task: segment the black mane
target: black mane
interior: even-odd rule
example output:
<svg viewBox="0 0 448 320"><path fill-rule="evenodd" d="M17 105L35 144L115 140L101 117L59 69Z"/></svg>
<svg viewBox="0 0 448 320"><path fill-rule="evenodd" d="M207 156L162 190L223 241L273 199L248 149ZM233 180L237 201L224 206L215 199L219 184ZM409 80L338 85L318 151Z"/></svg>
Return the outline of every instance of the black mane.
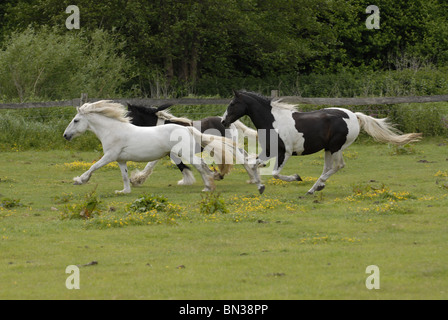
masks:
<svg viewBox="0 0 448 320"><path fill-rule="evenodd" d="M172 104L165 104L161 106L156 108L156 107L149 106L135 105L128 104L128 110L133 111L137 111L145 114L149 114L152 115L159 111L164 110L172 106Z"/></svg>
<svg viewBox="0 0 448 320"><path fill-rule="evenodd" d="M243 90L244 91L239 91L240 94L245 95L256 100L260 103L265 105L270 106L272 99L270 99L258 93L254 92L247 91Z"/></svg>

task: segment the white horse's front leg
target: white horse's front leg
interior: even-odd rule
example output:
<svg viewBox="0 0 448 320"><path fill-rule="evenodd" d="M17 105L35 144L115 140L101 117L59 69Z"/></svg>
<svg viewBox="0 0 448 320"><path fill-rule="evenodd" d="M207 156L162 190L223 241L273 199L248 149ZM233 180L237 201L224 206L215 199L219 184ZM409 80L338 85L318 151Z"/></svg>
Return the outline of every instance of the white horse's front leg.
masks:
<svg viewBox="0 0 448 320"><path fill-rule="evenodd" d="M118 164L120 168L123 180L124 185L124 189L120 191L115 191L116 194L127 194L131 192L130 184L130 180L128 174L127 166L126 162L118 162Z"/></svg>
<svg viewBox="0 0 448 320"><path fill-rule="evenodd" d="M113 161L108 155L104 155L99 161L94 164L85 172L80 176L78 177L73 178L74 182L74 185L80 185L84 184L88 182L93 172L106 165Z"/></svg>

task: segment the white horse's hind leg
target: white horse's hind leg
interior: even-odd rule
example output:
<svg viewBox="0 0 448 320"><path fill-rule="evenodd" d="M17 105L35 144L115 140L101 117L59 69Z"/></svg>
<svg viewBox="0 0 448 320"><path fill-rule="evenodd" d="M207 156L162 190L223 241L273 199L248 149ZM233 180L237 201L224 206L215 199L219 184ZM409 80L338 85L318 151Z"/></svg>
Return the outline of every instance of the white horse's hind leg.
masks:
<svg viewBox="0 0 448 320"><path fill-rule="evenodd" d="M306 194L312 194L316 191L320 191L325 188L325 183L328 179L331 176L341 169L345 166L344 160L343 159L342 150L341 150L333 154L329 151L325 151L325 162L323 172L322 174L313 186Z"/></svg>
<svg viewBox="0 0 448 320"><path fill-rule="evenodd" d="M139 186L143 184L152 173L155 166L158 162L160 160L156 160L156 161L149 162L142 171L136 170L131 173L131 177L130 181L133 186Z"/></svg>
<svg viewBox="0 0 448 320"><path fill-rule="evenodd" d="M123 190L119 191L115 191L116 194L127 194L131 192L130 183L130 179L129 181L127 166L126 162L119 162L118 164L120 168L123 180L124 188Z"/></svg>

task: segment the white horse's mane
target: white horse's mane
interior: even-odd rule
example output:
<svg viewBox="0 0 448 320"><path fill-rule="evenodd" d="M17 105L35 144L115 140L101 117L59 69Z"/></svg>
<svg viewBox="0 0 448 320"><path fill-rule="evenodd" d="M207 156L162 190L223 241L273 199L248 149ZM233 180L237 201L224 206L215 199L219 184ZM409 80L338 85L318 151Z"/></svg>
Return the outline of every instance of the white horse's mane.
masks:
<svg viewBox="0 0 448 320"><path fill-rule="evenodd" d="M282 99L279 99L271 101L271 106L274 108L283 109L285 110L298 111L297 106L297 105L290 104L288 103L282 102Z"/></svg>
<svg viewBox="0 0 448 320"><path fill-rule="evenodd" d="M92 103L86 103L77 109L79 113L84 115L94 113L102 115L109 118L115 119L121 122L130 123L131 118L127 116L128 111L126 109L123 105L119 103L115 103L110 100L102 100Z"/></svg>
<svg viewBox="0 0 448 320"><path fill-rule="evenodd" d="M156 114L158 117L164 120L168 120L174 122L182 123L186 125L191 126L193 125L193 121L189 119L186 118L176 117L170 113L166 111L158 111Z"/></svg>

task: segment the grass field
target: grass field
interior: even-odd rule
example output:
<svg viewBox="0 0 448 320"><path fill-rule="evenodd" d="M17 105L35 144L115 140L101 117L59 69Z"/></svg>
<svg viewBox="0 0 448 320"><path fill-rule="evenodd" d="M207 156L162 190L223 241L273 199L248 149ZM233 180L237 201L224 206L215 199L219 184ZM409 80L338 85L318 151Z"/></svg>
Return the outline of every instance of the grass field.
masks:
<svg viewBox="0 0 448 320"><path fill-rule="evenodd" d="M277 182L265 175L266 192L260 197L255 186L246 184L247 176L241 166L236 166L233 173L217 183L217 192L213 195L222 212L206 213L204 208L210 209L214 198L203 196L201 179L196 171L197 184L189 187L175 185L182 175L167 162L160 163L148 181L128 195L115 195L113 191L123 189L119 168L104 168L96 172L86 186L72 186L72 178L81 174L89 163L100 158L101 153L65 151L31 152L1 152L0 160L0 299L448 299L448 139L432 138L412 146L400 149L367 141L355 143L346 153L346 167L331 178L322 192L312 196L304 195L322 171L323 154L292 158L284 170L285 174L299 173L305 181L286 184ZM154 210L131 215L129 207L144 194L165 196L174 209L171 213ZM66 289L66 268L70 265L78 265L80 269L80 290ZM376 264L380 271L380 289L367 290L365 283L367 278L366 267ZM89 211L90 219L79 217L92 203L95 208Z"/></svg>

